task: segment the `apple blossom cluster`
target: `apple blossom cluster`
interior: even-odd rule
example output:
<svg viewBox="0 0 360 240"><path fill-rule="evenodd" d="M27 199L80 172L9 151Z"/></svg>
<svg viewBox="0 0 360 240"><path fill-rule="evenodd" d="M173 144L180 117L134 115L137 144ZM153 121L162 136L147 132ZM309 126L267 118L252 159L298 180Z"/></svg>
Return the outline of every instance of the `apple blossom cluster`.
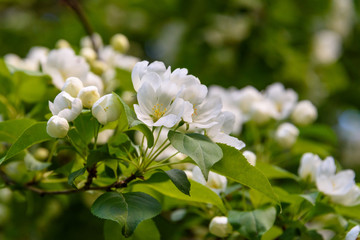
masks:
<svg viewBox="0 0 360 240"><path fill-rule="evenodd" d="M343 170L336 172L336 166L333 157L328 157L322 161L317 155L310 153L306 153L302 156L298 172L300 177L303 179L316 184L317 189L329 197L335 203L341 204L345 206L352 206L356 205L360 203L360 188L356 184L354 178L355 178L355 174L353 170Z"/></svg>
<svg viewBox="0 0 360 240"><path fill-rule="evenodd" d="M285 88L281 83L274 83L261 92L252 86L248 86L241 89L231 88L229 89L225 89L219 86L211 86L209 89L209 96L221 98L223 103L223 110L233 112L235 119L234 118L235 126L232 133L238 136L241 132L242 126L248 122L253 122L260 126L264 125L271 121L276 121L280 123L275 133L275 138L279 145L285 148L291 147L295 142L299 134L299 129L294 125L301 126L305 126L314 122L317 117L317 108L308 100L298 101L298 95L294 90ZM290 120L293 122L284 122Z"/></svg>
<svg viewBox="0 0 360 240"><path fill-rule="evenodd" d="M200 83L199 79L192 75L188 75L187 69L175 69L172 73L170 67L166 68L163 62L154 62L150 64L146 61L136 63L132 72L132 80L134 88L137 93L138 104L133 105L137 118L150 127L162 127L168 129L184 124L186 127L185 131L202 132L215 142L227 144L241 150L245 145L242 141L229 135L232 131L235 121L235 115L228 111L223 111L222 103L220 98L208 95L208 90L206 86Z"/></svg>
<svg viewBox="0 0 360 240"><path fill-rule="evenodd" d="M121 108L119 100L112 94L108 94L101 97L96 86L90 86L84 87L82 82L79 78L71 77L66 80L61 92L55 97L54 102L49 102L49 106L50 110L53 115L48 121L47 126L47 131L50 136L56 138L64 138L67 134L69 130L69 122L74 121L81 113L83 109L91 109L93 116L97 119L100 124L104 125L119 118L120 114L120 108Z"/></svg>
<svg viewBox="0 0 360 240"><path fill-rule="evenodd" d="M61 91L66 81L69 77L75 77L81 80L84 87L91 86L96 86L100 94L108 93L117 87L116 74L116 67L124 70L131 71L135 63L139 61L138 58L123 54L129 49L129 43L126 37L121 34L114 35L111 40L111 45L104 46L100 35L94 34L93 39L97 48L97 52L93 49L92 42L89 37L84 37L81 41L81 48L78 56L67 41L63 40L59 40L57 44L57 49L50 50L44 47L32 47L27 56L23 59L14 54L8 54L4 56L5 62L13 67L24 70L41 72L50 76L52 80L53 85Z"/></svg>

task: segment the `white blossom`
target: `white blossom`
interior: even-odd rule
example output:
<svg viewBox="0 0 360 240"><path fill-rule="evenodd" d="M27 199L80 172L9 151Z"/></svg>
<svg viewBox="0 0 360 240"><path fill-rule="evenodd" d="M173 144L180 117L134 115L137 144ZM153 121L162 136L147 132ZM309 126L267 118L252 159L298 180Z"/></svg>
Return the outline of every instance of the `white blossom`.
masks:
<svg viewBox="0 0 360 240"><path fill-rule="evenodd" d="M321 160L318 155L316 155L312 153L306 153L302 155L298 172L299 176L303 179L308 179L308 177L311 182L315 182L316 177L317 169L321 163Z"/></svg>
<svg viewBox="0 0 360 240"><path fill-rule="evenodd" d="M255 154L256 153L254 153L251 151L247 151L249 150L243 152L243 154L244 156L251 165L254 166L256 165L256 158L257 158Z"/></svg>
<svg viewBox="0 0 360 240"><path fill-rule="evenodd" d="M170 81L162 80L158 74L154 73L148 73L141 78L143 82L137 93L137 97L138 103L134 105L134 109L138 118L142 121L149 126L164 126L170 128L172 127L180 121L184 111L184 100L178 97L177 96L179 91L176 84Z"/></svg>
<svg viewBox="0 0 360 240"><path fill-rule="evenodd" d="M82 103L80 99L78 98L74 98L67 93L67 92L61 91L55 98L53 103L49 101L49 108L53 115L57 115L60 117L64 118L68 121L72 121L81 113L82 109Z"/></svg>
<svg viewBox="0 0 360 240"><path fill-rule="evenodd" d="M342 41L341 36L337 33L333 31L329 30L324 30L317 32L314 38L313 48L314 60L321 64L329 64L333 63L338 60L341 54L342 48Z"/></svg>
<svg viewBox="0 0 360 240"><path fill-rule="evenodd" d="M199 167L197 166L195 166L192 171L192 179L195 181L200 183L201 184L206 186L216 193L219 194L222 192L224 192L227 186L227 181L226 177L223 176L214 172L210 171L208 175L208 180L206 181Z"/></svg>
<svg viewBox="0 0 360 240"><path fill-rule="evenodd" d="M104 92L104 84L101 78L97 75L91 72L90 71L87 75L86 79L82 80L84 87L90 86L94 86L97 87L99 93L101 96Z"/></svg>
<svg viewBox="0 0 360 240"><path fill-rule="evenodd" d="M145 82L149 75L156 75L161 79L169 79L171 72L170 67L166 68L164 64L164 63L156 61L150 64L149 63L148 61L142 61L137 63L134 67L131 75L133 84L135 91L139 90L143 82ZM146 76L145 80L143 77Z"/></svg>
<svg viewBox="0 0 360 240"><path fill-rule="evenodd" d="M251 120L260 125L264 124L268 122L272 119L277 119L279 115L278 111L277 111L276 107L272 101L267 99L263 99L262 101L257 101L252 104L250 112Z"/></svg>
<svg viewBox="0 0 360 240"><path fill-rule="evenodd" d="M232 227L228 221L228 218L224 216L220 216L222 217L217 216L212 219L209 225L209 232L215 235L215 236L223 238L228 236L232 231Z"/></svg>
<svg viewBox="0 0 360 240"><path fill-rule="evenodd" d="M355 184L354 177L355 179L355 174L353 170L344 170L339 172L335 174L336 168L333 158L330 157L321 162L317 170L316 181L316 185L319 190L325 194L333 197L340 196L347 194Z"/></svg>
<svg viewBox="0 0 360 240"><path fill-rule="evenodd" d="M295 106L297 102L298 96L296 92L294 90L290 89L285 89L283 85L280 83L274 83L267 87L265 91L265 97L271 100L275 105L279 113L278 117L279 117L280 120L287 118L290 114Z"/></svg>
<svg viewBox="0 0 360 240"><path fill-rule="evenodd" d="M290 148L296 141L299 134L299 131L293 124L289 123L282 123L277 129L275 135L275 139L280 146L286 148Z"/></svg>
<svg viewBox="0 0 360 240"><path fill-rule="evenodd" d="M69 129L69 125L66 119L55 115L56 116L53 116L48 120L46 129L49 136L56 138L64 138L67 134Z"/></svg>
<svg viewBox="0 0 360 240"><path fill-rule="evenodd" d="M85 60L82 57L76 56L73 50L69 48L60 48L62 49L53 50L49 52L46 62L43 63L43 71L51 76L53 84L59 89L62 89L66 79L70 77L76 77L81 80L85 79L89 71L89 67Z"/></svg>
<svg viewBox="0 0 360 240"><path fill-rule="evenodd" d="M235 120L235 119L234 115L230 112L223 112L217 117L216 122L217 120L216 124L207 129L206 133L209 138L215 142L222 143L226 144L235 148L239 150L245 147L245 143L238 139L229 135L232 131Z"/></svg>
<svg viewBox="0 0 360 240"><path fill-rule="evenodd" d="M294 123L300 125L308 125L312 123L317 117L317 110L315 106L309 101L308 100L305 100L298 102L293 111L291 115L291 118Z"/></svg>

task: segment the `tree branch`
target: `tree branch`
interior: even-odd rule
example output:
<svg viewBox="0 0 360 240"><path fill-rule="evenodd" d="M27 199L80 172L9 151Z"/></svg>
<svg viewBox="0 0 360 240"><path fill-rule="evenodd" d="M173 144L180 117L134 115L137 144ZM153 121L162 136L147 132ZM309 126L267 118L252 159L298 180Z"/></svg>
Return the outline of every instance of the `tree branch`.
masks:
<svg viewBox="0 0 360 240"><path fill-rule="evenodd" d="M69 194L88 191L91 190L99 190L110 191L113 189L118 189L127 187L129 183L137 178L142 178L142 176L138 176L134 174L132 174L132 175L123 180L120 180L113 183L109 185L103 186L92 186L85 184L84 188L74 189L70 189L56 190L50 191L39 188L33 185L36 183L32 181L22 186L25 190L29 190L38 194L41 196L48 195L54 195ZM0 176L4 181L6 185L11 186L17 185L17 183L10 178L4 171L0 169Z"/></svg>
<svg viewBox="0 0 360 240"><path fill-rule="evenodd" d="M89 22L86 17L86 16L79 3L77 0L62 0L65 4L69 6L75 13L82 24L84 28L85 31L89 37L91 41L93 48L94 49L97 54L98 52L98 46L96 46L96 43L94 39L94 32Z"/></svg>

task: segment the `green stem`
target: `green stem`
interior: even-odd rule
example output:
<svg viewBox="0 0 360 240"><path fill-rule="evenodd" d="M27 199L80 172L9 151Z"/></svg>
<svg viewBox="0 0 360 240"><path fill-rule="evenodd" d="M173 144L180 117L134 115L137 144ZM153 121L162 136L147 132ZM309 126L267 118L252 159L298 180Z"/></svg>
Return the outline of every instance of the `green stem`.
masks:
<svg viewBox="0 0 360 240"><path fill-rule="evenodd" d="M148 153L148 157L150 160L149 156L151 156L153 151L154 151L155 148L158 141L160 137L161 132L163 128L163 126L161 126L157 136L155 140L154 144L149 154ZM154 133L155 128L154 126L153 131Z"/></svg>
<svg viewBox="0 0 360 240"><path fill-rule="evenodd" d="M180 164L183 162L175 162L171 163L157 164L153 166L146 169L146 171L149 171L160 167L173 165Z"/></svg>
<svg viewBox="0 0 360 240"><path fill-rule="evenodd" d="M94 132L95 130L94 135L95 140L94 138L94 144L93 149L96 150L97 146L97 142L100 129L101 125L102 124L98 123L94 130Z"/></svg>
<svg viewBox="0 0 360 240"><path fill-rule="evenodd" d="M53 156L56 150L57 144L58 144L58 140L55 140L55 141L52 147L48 157L47 162L51 162Z"/></svg>

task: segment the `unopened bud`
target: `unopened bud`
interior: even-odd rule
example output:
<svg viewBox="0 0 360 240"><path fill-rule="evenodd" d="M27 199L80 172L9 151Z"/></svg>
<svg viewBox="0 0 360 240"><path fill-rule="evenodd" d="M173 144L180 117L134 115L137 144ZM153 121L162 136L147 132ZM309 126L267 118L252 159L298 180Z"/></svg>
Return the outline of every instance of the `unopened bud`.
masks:
<svg viewBox="0 0 360 240"><path fill-rule="evenodd" d="M126 53L129 48L130 45L128 40L126 36L122 34L116 34L111 38L110 43L113 49L121 53Z"/></svg>
<svg viewBox="0 0 360 240"><path fill-rule="evenodd" d="M56 43L55 47L60 49L61 48L71 48L71 46L68 41L67 41L63 39L59 39Z"/></svg>
<svg viewBox="0 0 360 240"><path fill-rule="evenodd" d="M209 225L209 231L216 236L221 237L227 237L232 231L232 226L229 224L228 219L227 217L223 216L221 217L217 216L212 219Z"/></svg>
<svg viewBox="0 0 360 240"><path fill-rule="evenodd" d="M100 98L100 95L98 91L97 87L93 86L89 86L81 89L78 95L78 98L80 98L84 107L89 108L91 108L96 101Z"/></svg>
<svg viewBox="0 0 360 240"><path fill-rule="evenodd" d="M47 123L47 127L46 129L49 136L56 138L64 138L67 134L69 129L69 125L66 119L55 115L56 116L52 116Z"/></svg>
<svg viewBox="0 0 360 240"><path fill-rule="evenodd" d="M288 148L292 146L296 141L299 134L299 131L293 124L289 123L282 123L278 128L276 131L275 136L275 138L279 145L285 148Z"/></svg>
<svg viewBox="0 0 360 240"><path fill-rule="evenodd" d="M68 93L73 97L76 98L79 92L83 87L83 85L82 81L78 78L74 77L69 77L71 78L66 79L66 81L62 89L62 91L64 91Z"/></svg>
<svg viewBox="0 0 360 240"><path fill-rule="evenodd" d="M303 100L305 101L300 101L295 107L291 115L291 118L294 123L300 125L308 125L312 123L317 117L317 110L315 106L309 101L307 100Z"/></svg>
<svg viewBox="0 0 360 240"><path fill-rule="evenodd" d="M85 59L87 62L91 62L95 60L96 60L97 56L96 52L92 49L94 48L85 47L80 50L80 55L85 58Z"/></svg>

